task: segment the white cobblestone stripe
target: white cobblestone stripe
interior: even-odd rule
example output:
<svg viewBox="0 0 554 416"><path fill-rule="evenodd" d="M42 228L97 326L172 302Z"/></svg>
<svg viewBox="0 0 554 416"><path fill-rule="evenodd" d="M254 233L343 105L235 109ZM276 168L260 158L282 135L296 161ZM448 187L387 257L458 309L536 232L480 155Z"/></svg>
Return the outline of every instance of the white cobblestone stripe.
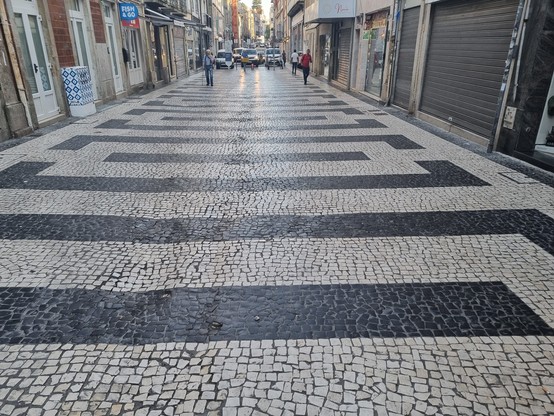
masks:
<svg viewBox="0 0 554 416"><path fill-rule="evenodd" d="M90 412L100 415L145 414L203 414L211 411L215 414L234 415L255 412L262 414L281 414L286 411L309 415L422 414L553 414L554 408L551 397L554 392L554 381L549 364L554 353L552 337L476 337L470 338L347 339L307 340L222 341L205 344L174 343L127 346L105 344L95 345L17 345L0 347L1 412L15 414L16 409L26 413L48 415Z"/></svg>

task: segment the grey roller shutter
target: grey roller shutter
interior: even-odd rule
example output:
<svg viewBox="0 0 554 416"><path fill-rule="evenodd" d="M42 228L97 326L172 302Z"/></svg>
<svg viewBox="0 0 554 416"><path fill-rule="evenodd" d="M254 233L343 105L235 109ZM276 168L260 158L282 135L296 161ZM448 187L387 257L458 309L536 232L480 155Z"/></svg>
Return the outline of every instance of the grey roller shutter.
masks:
<svg viewBox="0 0 554 416"><path fill-rule="evenodd" d="M344 87L348 87L348 83L350 70L351 66L350 57L350 51L351 29L349 28L340 30L339 41L339 55L337 77L337 82L343 85Z"/></svg>
<svg viewBox="0 0 554 416"><path fill-rule="evenodd" d="M408 9L403 12L403 16L397 61L395 85L393 103L403 108L408 108L411 86L417 36L420 7Z"/></svg>
<svg viewBox="0 0 554 416"><path fill-rule="evenodd" d="M186 65L185 54L185 43L183 38L175 37L175 43L174 41L175 49L175 62L177 70L177 77L182 78L186 76L187 69Z"/></svg>
<svg viewBox="0 0 554 416"><path fill-rule="evenodd" d="M432 24L422 96L421 110L432 115L473 132L486 136L491 134L507 56L516 15L518 0L454 0L434 5L432 12Z"/></svg>

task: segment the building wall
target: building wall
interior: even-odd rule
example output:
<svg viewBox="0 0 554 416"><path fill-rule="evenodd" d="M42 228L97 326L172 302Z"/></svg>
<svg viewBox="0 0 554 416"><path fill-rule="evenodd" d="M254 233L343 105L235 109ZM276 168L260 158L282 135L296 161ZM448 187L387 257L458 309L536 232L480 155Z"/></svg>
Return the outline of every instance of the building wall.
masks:
<svg viewBox="0 0 554 416"><path fill-rule="evenodd" d="M69 29L69 25L64 0L49 0L48 5L50 24L52 29L58 61L61 67L66 67L75 66L75 59L73 54L72 41Z"/></svg>
<svg viewBox="0 0 554 416"><path fill-rule="evenodd" d="M19 99L17 91L15 76L11 62L9 58L10 52L8 49L8 45L5 40L4 31L9 29L9 26L0 23L0 112L0 142L28 133L30 130L26 117L25 108L23 104Z"/></svg>
<svg viewBox="0 0 554 416"><path fill-rule="evenodd" d="M106 44L106 37L105 35L104 24L102 7L99 3L99 0L90 0L91 17L94 35L96 43Z"/></svg>

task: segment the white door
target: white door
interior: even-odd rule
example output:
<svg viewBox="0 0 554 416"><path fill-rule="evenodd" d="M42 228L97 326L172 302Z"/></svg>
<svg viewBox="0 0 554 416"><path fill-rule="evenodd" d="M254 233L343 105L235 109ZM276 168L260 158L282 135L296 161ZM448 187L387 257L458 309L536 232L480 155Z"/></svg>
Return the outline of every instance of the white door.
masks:
<svg viewBox="0 0 554 416"><path fill-rule="evenodd" d="M25 77L31 89L37 118L39 122L49 119L59 114L59 109L52 80L51 67L48 57L47 51L45 47L40 17L36 5L35 0L14 0L13 7L15 19L15 27L21 48L25 70Z"/></svg>
<svg viewBox="0 0 554 416"><path fill-rule="evenodd" d="M126 31L127 37L126 42L127 48L129 55L129 80L131 85L139 84L143 82L142 59L142 55L139 31L133 29L129 29Z"/></svg>
<svg viewBox="0 0 554 416"><path fill-rule="evenodd" d="M104 11L106 27L106 32L108 47L109 58L111 63L115 89L116 93L123 91L123 81L121 73L121 69L119 61L119 57L121 48L118 46L115 34L112 5L107 3L104 7Z"/></svg>
<svg viewBox="0 0 554 416"><path fill-rule="evenodd" d="M77 64L80 66L88 66L93 86L93 93L95 101L98 97L96 87L96 75L93 67L90 53L90 49L85 22L82 0L72 0L70 4L69 17L70 15L71 28L73 35L74 47L77 54Z"/></svg>

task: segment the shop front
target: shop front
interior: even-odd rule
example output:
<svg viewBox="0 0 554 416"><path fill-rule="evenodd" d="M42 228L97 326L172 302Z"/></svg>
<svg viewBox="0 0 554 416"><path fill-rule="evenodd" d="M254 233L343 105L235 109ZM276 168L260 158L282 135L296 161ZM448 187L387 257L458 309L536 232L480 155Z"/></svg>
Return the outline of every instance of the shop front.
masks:
<svg viewBox="0 0 554 416"><path fill-rule="evenodd" d="M503 86L503 78L515 24L519 0L450 0L432 4L430 22L430 36L427 48L420 111L458 127L489 139L494 126L499 95Z"/></svg>
<svg viewBox="0 0 554 416"><path fill-rule="evenodd" d="M354 29L354 19L356 11L356 0L340 0L336 2L321 0L312 3L305 8L304 22L307 26L305 36L309 38L304 40L304 46L310 45L314 58L314 70L319 71L320 74L327 75L329 81L334 82L340 87L349 89L350 85L352 66L352 45Z"/></svg>
<svg viewBox="0 0 554 416"><path fill-rule="evenodd" d="M388 10L372 14L366 14L365 19L364 28L362 36L362 40L367 41L367 47L366 70L364 88L365 91L378 97L381 96L382 90L385 58L386 53L388 18L389 14Z"/></svg>
<svg viewBox="0 0 554 416"><path fill-rule="evenodd" d="M122 40L123 44L122 48L124 64L127 66L127 71L130 87L144 84L144 52L142 45L140 30L141 29L140 20L138 16L138 8L136 13L129 13L130 8L138 6L131 4L119 3L122 34Z"/></svg>
<svg viewBox="0 0 554 416"><path fill-rule="evenodd" d="M348 89L350 86L350 72L352 67L351 62L351 51L353 28L353 19L349 19L347 20L341 20L333 24L331 63L331 80L334 81L342 87Z"/></svg>

